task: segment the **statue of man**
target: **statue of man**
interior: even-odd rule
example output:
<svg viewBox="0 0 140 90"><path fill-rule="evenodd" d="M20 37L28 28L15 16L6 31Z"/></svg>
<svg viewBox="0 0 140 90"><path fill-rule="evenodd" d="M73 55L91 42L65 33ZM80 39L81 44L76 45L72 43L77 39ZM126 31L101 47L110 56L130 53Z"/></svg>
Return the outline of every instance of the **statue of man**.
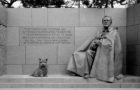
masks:
<svg viewBox="0 0 140 90"><path fill-rule="evenodd" d="M114 82L115 79L120 79L122 76L122 49L120 37L118 32L116 29L116 28L111 27L112 22L112 18L109 16L104 16L102 19L103 29L101 33L95 37L93 38L88 39L86 42L73 53L71 58L68 64L67 69L69 71L73 74L81 76L85 78L85 79L90 78L96 78L100 80L110 82Z"/></svg>

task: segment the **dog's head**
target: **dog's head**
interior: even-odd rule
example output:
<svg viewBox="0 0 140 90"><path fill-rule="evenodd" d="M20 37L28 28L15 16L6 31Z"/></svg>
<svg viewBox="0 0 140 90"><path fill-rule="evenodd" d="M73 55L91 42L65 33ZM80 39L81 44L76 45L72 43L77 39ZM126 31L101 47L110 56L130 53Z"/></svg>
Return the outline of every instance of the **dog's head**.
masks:
<svg viewBox="0 0 140 90"><path fill-rule="evenodd" d="M46 68L47 67L47 63L48 59L43 59L39 58L39 67L42 68Z"/></svg>

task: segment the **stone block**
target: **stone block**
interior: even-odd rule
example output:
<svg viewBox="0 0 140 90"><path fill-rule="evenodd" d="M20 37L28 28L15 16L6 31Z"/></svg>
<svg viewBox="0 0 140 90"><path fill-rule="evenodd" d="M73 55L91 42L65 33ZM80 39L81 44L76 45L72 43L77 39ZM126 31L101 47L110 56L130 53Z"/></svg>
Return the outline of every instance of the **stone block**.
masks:
<svg viewBox="0 0 140 90"><path fill-rule="evenodd" d="M32 26L44 26L48 24L45 22L46 18L44 17L47 17L46 10L48 9L36 8L32 8Z"/></svg>
<svg viewBox="0 0 140 90"><path fill-rule="evenodd" d="M48 26L79 26L79 9L74 9L68 8L70 9L59 8L61 9L57 8L49 8L48 11Z"/></svg>
<svg viewBox="0 0 140 90"><path fill-rule="evenodd" d="M120 36L122 47L124 53L126 50L126 27L118 27L118 31Z"/></svg>
<svg viewBox="0 0 140 90"><path fill-rule="evenodd" d="M7 42L6 43L7 37L7 28L4 26L0 25L0 45L5 46Z"/></svg>
<svg viewBox="0 0 140 90"><path fill-rule="evenodd" d="M135 24L134 21L134 16L135 18L134 14L135 16L134 11L135 11L133 6L132 6L128 8L127 9L127 18L126 22L127 20L127 25L134 25Z"/></svg>
<svg viewBox="0 0 140 90"><path fill-rule="evenodd" d="M26 46L26 64L38 64L39 63L38 59L41 58L46 59L44 58L48 58L48 64L57 64L57 57L58 59L57 51L57 47L58 49L57 45L35 45L33 46L30 45Z"/></svg>
<svg viewBox="0 0 140 90"><path fill-rule="evenodd" d="M126 9L124 8L108 8L106 9L105 10L105 15L113 17L112 18L112 22L113 20L112 26L126 26Z"/></svg>
<svg viewBox="0 0 140 90"><path fill-rule="evenodd" d="M7 74L15 75L19 75L17 74L21 75L22 73L22 65L7 65Z"/></svg>
<svg viewBox="0 0 140 90"><path fill-rule="evenodd" d="M134 54L135 56L137 51L136 50L136 45L127 45L127 52L126 50L127 54L127 55Z"/></svg>
<svg viewBox="0 0 140 90"><path fill-rule="evenodd" d="M8 19L7 22L8 26L19 26L21 16L19 15L20 9L18 9L8 8L7 11L8 15Z"/></svg>
<svg viewBox="0 0 140 90"><path fill-rule="evenodd" d="M0 46L0 61L2 65L3 63L6 64L7 62L6 63L7 55L7 51L6 53L7 47L5 46Z"/></svg>
<svg viewBox="0 0 140 90"><path fill-rule="evenodd" d="M102 18L104 15L104 9L100 9L91 8L87 9L80 9L80 26L102 26Z"/></svg>
<svg viewBox="0 0 140 90"><path fill-rule="evenodd" d="M140 25L138 25L138 42L140 42Z"/></svg>
<svg viewBox="0 0 140 90"><path fill-rule="evenodd" d="M18 64L25 64L25 47L23 46L8 46L7 49L7 64L15 64L13 65Z"/></svg>
<svg viewBox="0 0 140 90"><path fill-rule="evenodd" d="M22 8L18 9L20 8L16 9L8 9L8 26L31 26L31 9L24 8L20 9Z"/></svg>
<svg viewBox="0 0 140 90"><path fill-rule="evenodd" d="M102 32L102 27L76 27L75 30L75 49L76 49L81 46L84 42L87 42L85 41L91 37L95 37L101 30Z"/></svg>
<svg viewBox="0 0 140 90"><path fill-rule="evenodd" d="M140 74L140 66L134 65L127 65L127 74L132 75L139 76Z"/></svg>
<svg viewBox="0 0 140 90"><path fill-rule="evenodd" d="M137 31L138 27L139 26L128 26L127 29L126 34L127 40L127 44L136 44L136 42L138 39L138 29Z"/></svg>
<svg viewBox="0 0 140 90"><path fill-rule="evenodd" d="M19 19L19 23L20 21L19 26L31 26L31 9L29 8L23 8L18 10L20 11L16 13L19 13L20 18Z"/></svg>
<svg viewBox="0 0 140 90"><path fill-rule="evenodd" d="M49 65L48 68L48 74L55 75L59 75L66 74L66 66L68 65Z"/></svg>
<svg viewBox="0 0 140 90"><path fill-rule="evenodd" d="M23 67L23 74L26 75L31 75L34 71L35 70L39 67L38 66L37 64L24 64Z"/></svg>
<svg viewBox="0 0 140 90"><path fill-rule="evenodd" d="M140 8L140 4L137 4L134 8L134 15L135 19L134 17L135 23L136 24L140 24L140 14L139 10Z"/></svg>
<svg viewBox="0 0 140 90"><path fill-rule="evenodd" d="M7 46L18 46L19 44L19 28L17 27L8 27L7 30Z"/></svg>
<svg viewBox="0 0 140 90"><path fill-rule="evenodd" d="M0 8L0 24L8 26L7 25L7 9L5 8Z"/></svg>
<svg viewBox="0 0 140 90"><path fill-rule="evenodd" d="M138 88L136 89L140 88L140 84L138 83L133 83L135 84L131 83L124 83L126 84L121 84L121 88L136 88L134 89Z"/></svg>
<svg viewBox="0 0 140 90"><path fill-rule="evenodd" d="M136 50L135 48L136 52L136 55L140 55L140 45L136 45Z"/></svg>
<svg viewBox="0 0 140 90"><path fill-rule="evenodd" d="M63 45L59 45L58 52L58 64L67 64L70 59L70 56L71 58L73 51L74 53L74 44L65 45L61 44Z"/></svg>
<svg viewBox="0 0 140 90"><path fill-rule="evenodd" d="M65 68L66 70L66 65L48 65L48 75L56 75L65 74L66 72ZM37 63L36 65L34 64L35 65L31 64L29 65L28 63L27 65L23 65L23 74L27 75L25 74L30 75L35 69L39 68L38 67Z"/></svg>

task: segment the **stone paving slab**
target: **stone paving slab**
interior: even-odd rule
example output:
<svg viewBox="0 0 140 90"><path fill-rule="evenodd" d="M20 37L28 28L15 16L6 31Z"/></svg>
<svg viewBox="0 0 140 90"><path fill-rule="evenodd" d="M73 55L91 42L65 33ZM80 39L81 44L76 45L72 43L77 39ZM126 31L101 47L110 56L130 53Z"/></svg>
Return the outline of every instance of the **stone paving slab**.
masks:
<svg viewBox="0 0 140 90"><path fill-rule="evenodd" d="M78 77L66 75L48 75L48 77L32 77L28 75L4 75L0 77L0 88L140 88L140 77L132 76L124 76L124 78L120 80L115 82L116 83L109 83L97 80L94 78L86 80L81 77Z"/></svg>

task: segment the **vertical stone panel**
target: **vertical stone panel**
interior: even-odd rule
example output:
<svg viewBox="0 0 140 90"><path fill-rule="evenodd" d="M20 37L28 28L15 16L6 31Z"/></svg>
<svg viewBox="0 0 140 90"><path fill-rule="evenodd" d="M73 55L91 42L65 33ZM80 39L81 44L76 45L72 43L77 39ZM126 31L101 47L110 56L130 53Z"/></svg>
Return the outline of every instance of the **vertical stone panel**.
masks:
<svg viewBox="0 0 140 90"><path fill-rule="evenodd" d="M91 8L87 9L80 9L80 26L102 26L102 18L104 15L104 9L100 9Z"/></svg>
<svg viewBox="0 0 140 90"><path fill-rule="evenodd" d="M16 13L19 13L19 18L20 16L19 21L19 26L31 26L31 9L29 8L23 8L18 10L20 11Z"/></svg>
<svg viewBox="0 0 140 90"><path fill-rule="evenodd" d="M0 24L5 25L7 25L7 9L5 8L0 8Z"/></svg>
<svg viewBox="0 0 140 90"><path fill-rule="evenodd" d="M38 64L39 62L38 58L39 59L40 58L44 59L48 58L48 64L57 64L57 45L35 45L31 46L33 45L30 45L26 46L26 64Z"/></svg>
<svg viewBox="0 0 140 90"><path fill-rule="evenodd" d="M47 14L45 13L46 9L38 8L32 8L32 26L44 26L48 24L45 22L45 17L47 17Z"/></svg>
<svg viewBox="0 0 140 90"><path fill-rule="evenodd" d="M7 46L7 64L25 64L25 47L23 46Z"/></svg>
<svg viewBox="0 0 140 90"><path fill-rule="evenodd" d="M134 6L134 14L135 20L135 24L140 24L140 10L139 12L140 8L140 4L138 4Z"/></svg>
<svg viewBox="0 0 140 90"><path fill-rule="evenodd" d="M26 75L31 75L34 71L35 70L37 69L39 65L35 64L24 64L23 67L23 74Z"/></svg>
<svg viewBox="0 0 140 90"><path fill-rule="evenodd" d="M59 45L58 54L58 64L68 64L68 60L69 62L71 55L72 57L72 53L74 52L74 44L69 44L71 45Z"/></svg>
<svg viewBox="0 0 140 90"><path fill-rule="evenodd" d="M19 15L20 9L18 9L8 8L7 10L8 14L8 18L7 22L8 26L19 26L21 16Z"/></svg>
<svg viewBox="0 0 140 90"><path fill-rule="evenodd" d="M14 75L18 75L19 73L19 75L23 74L22 71L22 65L7 65L7 74Z"/></svg>
<svg viewBox="0 0 140 90"><path fill-rule="evenodd" d="M140 76L140 66L132 65L128 66L127 67L127 74L133 75Z"/></svg>
<svg viewBox="0 0 140 90"><path fill-rule="evenodd" d="M127 44L136 44L138 37L138 30L136 29L138 29L137 25L133 26L129 26L128 25L126 34L127 36Z"/></svg>
<svg viewBox="0 0 140 90"><path fill-rule="evenodd" d="M125 26L123 27L118 27L118 31L120 36L122 47L124 53L126 50L126 27Z"/></svg>
<svg viewBox="0 0 140 90"><path fill-rule="evenodd" d="M62 75L66 74L66 65L49 65L48 68L48 74L55 75L59 75L64 74Z"/></svg>
<svg viewBox="0 0 140 90"><path fill-rule="evenodd" d="M79 26L79 9L75 9L69 8L70 9L66 8L68 9L60 8L54 8L56 9L51 8L49 9L48 10L48 26Z"/></svg>
<svg viewBox="0 0 140 90"><path fill-rule="evenodd" d="M7 46L18 46L19 44L19 28L17 27L7 27Z"/></svg>
<svg viewBox="0 0 140 90"><path fill-rule="evenodd" d="M138 25L138 43L140 43L140 25Z"/></svg>
<svg viewBox="0 0 140 90"><path fill-rule="evenodd" d="M102 32L102 27L76 27L75 30L75 49L76 49L81 46L85 41L86 43L86 40L92 37L95 37L101 30Z"/></svg>
<svg viewBox="0 0 140 90"><path fill-rule="evenodd" d="M29 9L24 8L20 9L22 8L14 9L11 8L11 10L9 7L8 12L8 26L31 26L31 9L27 8Z"/></svg>
<svg viewBox="0 0 140 90"><path fill-rule="evenodd" d="M127 27L129 25L134 25L134 18L135 18L134 14L135 16L134 11L134 7L133 6L128 8L127 9L127 21L126 19L127 23Z"/></svg>
<svg viewBox="0 0 140 90"><path fill-rule="evenodd" d="M126 26L126 9L125 8L121 8L117 9L118 8L111 8L113 9L109 8L107 9L105 9L105 15L110 16L112 17L112 21L113 21L112 25L115 26Z"/></svg>

